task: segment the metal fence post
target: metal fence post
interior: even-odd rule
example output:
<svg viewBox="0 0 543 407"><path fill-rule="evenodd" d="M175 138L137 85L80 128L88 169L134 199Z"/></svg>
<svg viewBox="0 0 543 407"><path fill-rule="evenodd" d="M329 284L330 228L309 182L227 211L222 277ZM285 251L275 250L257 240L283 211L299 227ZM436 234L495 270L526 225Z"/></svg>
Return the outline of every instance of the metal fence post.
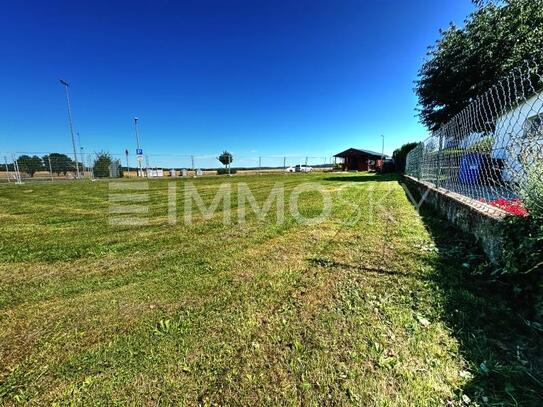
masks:
<svg viewBox="0 0 543 407"><path fill-rule="evenodd" d="M436 185L437 187L441 187L441 182L442 162L443 141L443 134L444 133L440 132L439 137L438 157L437 170L436 181Z"/></svg>
<svg viewBox="0 0 543 407"><path fill-rule="evenodd" d="M127 173L127 178L130 178L130 171L129 164L128 149L125 150L126 156Z"/></svg>
<svg viewBox="0 0 543 407"><path fill-rule="evenodd" d="M543 123L543 90L543 67L532 61L527 61L525 66L514 70L472 101L408 154L406 164L406 173L434 185L515 214L526 214L530 203L534 205L531 194L543 185Z"/></svg>
<svg viewBox="0 0 543 407"><path fill-rule="evenodd" d="M7 163L7 158L8 157L4 156L4 160L6 169L8 184L9 183L11 182L10 177L11 175L9 170L8 161Z"/></svg>
<svg viewBox="0 0 543 407"><path fill-rule="evenodd" d="M18 184L22 184L22 181L20 173L19 166L14 154L12 154L12 158L15 172L16 179L16 183Z"/></svg>
<svg viewBox="0 0 543 407"><path fill-rule="evenodd" d="M90 171L90 175L91 179L94 179L94 165L93 165L91 156L90 153L87 157L88 161L88 163Z"/></svg>
<svg viewBox="0 0 543 407"><path fill-rule="evenodd" d="M48 161L50 176L52 183L54 180L53 174L51 161L50 157L50 153L48 153L47 158L48 156Z"/></svg>

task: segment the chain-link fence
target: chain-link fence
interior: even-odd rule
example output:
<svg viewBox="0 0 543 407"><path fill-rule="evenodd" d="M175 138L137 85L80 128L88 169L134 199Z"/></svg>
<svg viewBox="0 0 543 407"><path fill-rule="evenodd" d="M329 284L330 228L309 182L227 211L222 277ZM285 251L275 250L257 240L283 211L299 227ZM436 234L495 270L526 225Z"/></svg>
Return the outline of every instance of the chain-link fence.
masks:
<svg viewBox="0 0 543 407"><path fill-rule="evenodd" d="M532 62L526 62L523 66L515 70L485 93L474 100L463 110L409 153L406 164L406 174L439 187L497 206L518 206L521 212L523 205L522 201L541 194L543 178L543 70L539 65Z"/></svg>
<svg viewBox="0 0 543 407"><path fill-rule="evenodd" d="M218 155L204 154L193 155L163 154L136 155L124 154L79 153L75 157L73 153L20 152L16 153L0 153L0 182L9 183L17 183L39 181L69 180L122 177L127 178L136 178L140 177L151 178L216 175L228 171L218 159ZM333 166L333 157L325 156L281 155L238 155L234 153L230 173L259 174L285 172L285 173L330 170Z"/></svg>
<svg viewBox="0 0 543 407"><path fill-rule="evenodd" d="M93 172L97 159L96 154L81 153L77 155L77 162L74 158L73 154L57 153L23 152L19 153L0 153L0 182L12 182L19 183L31 180L36 181L71 180L93 178Z"/></svg>

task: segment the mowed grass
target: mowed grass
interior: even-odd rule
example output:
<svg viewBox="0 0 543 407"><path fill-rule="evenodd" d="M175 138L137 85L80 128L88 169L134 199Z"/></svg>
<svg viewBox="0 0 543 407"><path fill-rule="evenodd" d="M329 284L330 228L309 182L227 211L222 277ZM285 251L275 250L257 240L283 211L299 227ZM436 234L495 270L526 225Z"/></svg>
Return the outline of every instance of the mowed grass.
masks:
<svg viewBox="0 0 543 407"><path fill-rule="evenodd" d="M221 177L177 180L177 225L168 224L168 180L149 181L148 226L111 226L108 181L13 185L0 187L0 400L4 403L64 404L299 405L345 404L368 405L436 405L465 403L466 389L472 399L513 404L518 392L531 401L540 395L523 371L498 371L493 362L502 360L488 343L484 327L475 333L473 324L494 314L503 320L504 310L501 300L476 295L466 284L467 264L480 258L477 249L434 217L420 217L394 176L314 174ZM318 224L300 224L289 211L289 193L305 182L319 183L333 202L331 214ZM232 183L232 223L224 224L221 209L208 219L193 206L192 224L183 223L185 182L192 182L208 205L222 182ZM247 204L245 223L238 223L237 183L247 184L261 206L277 182L285 187L285 219L277 223L275 202L264 219L258 217ZM319 215L324 203L319 194L309 191L298 196L299 211L308 218ZM487 361L490 379L481 373L480 363ZM479 316L488 305L492 310ZM517 382L527 386L514 389Z"/></svg>

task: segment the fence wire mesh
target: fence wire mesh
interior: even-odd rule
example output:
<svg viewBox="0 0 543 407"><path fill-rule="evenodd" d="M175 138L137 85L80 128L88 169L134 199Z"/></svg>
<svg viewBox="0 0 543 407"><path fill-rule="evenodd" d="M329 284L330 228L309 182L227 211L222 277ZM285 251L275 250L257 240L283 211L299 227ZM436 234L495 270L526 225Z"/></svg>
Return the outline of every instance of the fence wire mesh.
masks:
<svg viewBox="0 0 543 407"><path fill-rule="evenodd" d="M132 178L142 177L149 178L215 175L225 172L224 166L216 159L218 155L208 154L191 155L175 154L154 154L144 155L137 159L136 155L116 154L108 154L109 159L104 162L100 160L100 154L79 152L76 157L71 153L19 152L15 153L0 153L0 182L9 183L16 183L40 181L70 180L117 177ZM306 169L317 171L332 169L334 158L327 156L279 155L271 155L251 156L234 154L234 159L231 165L231 171L245 173L290 172L302 172Z"/></svg>
<svg viewBox="0 0 543 407"><path fill-rule="evenodd" d="M477 98L408 154L406 164L406 174L439 187L497 206L517 203L521 205L528 200L541 203L543 176L543 68L533 62L525 62L522 66L516 69L486 92Z"/></svg>

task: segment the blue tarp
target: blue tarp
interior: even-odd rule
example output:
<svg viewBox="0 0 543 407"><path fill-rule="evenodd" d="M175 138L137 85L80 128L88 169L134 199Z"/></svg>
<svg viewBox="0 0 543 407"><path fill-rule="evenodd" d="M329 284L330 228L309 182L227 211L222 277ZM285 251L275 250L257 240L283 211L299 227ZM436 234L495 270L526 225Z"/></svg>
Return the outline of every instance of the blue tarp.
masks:
<svg viewBox="0 0 543 407"><path fill-rule="evenodd" d="M463 156L461 158L459 173L459 180L461 183L471 185L478 184L481 176L484 163L484 155L477 153L471 153Z"/></svg>

